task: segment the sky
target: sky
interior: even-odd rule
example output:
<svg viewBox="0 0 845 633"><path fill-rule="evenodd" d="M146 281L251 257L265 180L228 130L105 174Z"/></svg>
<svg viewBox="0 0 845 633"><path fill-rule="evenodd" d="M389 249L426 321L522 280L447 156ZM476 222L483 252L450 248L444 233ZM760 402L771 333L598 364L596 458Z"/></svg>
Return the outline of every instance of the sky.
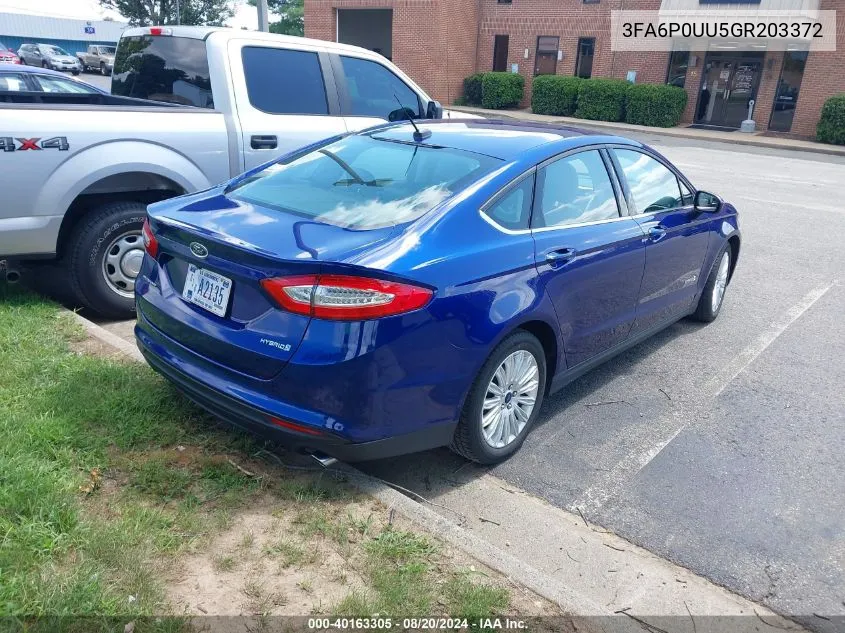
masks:
<svg viewBox="0 0 845 633"><path fill-rule="evenodd" d="M64 17L93 20L111 17L118 21L122 19L120 15L112 11L105 11L96 0L35 0L0 0L0 12L9 12L45 15L53 17ZM235 0L236 8L235 16L226 24L236 28L246 27L250 29L257 29L257 9L247 4L246 0ZM33 8L33 4L37 4L37 8Z"/></svg>

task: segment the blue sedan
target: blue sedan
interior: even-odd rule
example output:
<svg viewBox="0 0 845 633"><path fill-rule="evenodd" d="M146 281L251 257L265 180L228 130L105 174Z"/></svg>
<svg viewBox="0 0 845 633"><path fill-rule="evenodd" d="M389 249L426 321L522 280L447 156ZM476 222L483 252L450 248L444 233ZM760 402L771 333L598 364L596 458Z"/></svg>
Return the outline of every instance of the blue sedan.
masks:
<svg viewBox="0 0 845 633"><path fill-rule="evenodd" d="M741 248L737 212L732 205L696 188L662 156L643 144L620 137L591 135L576 129L496 121L426 121L420 131L406 121L333 138L282 157L212 189L151 205L143 232L146 254L136 287L138 312L137 343L150 364L200 405L228 421L268 435L299 450L351 461L373 459L448 445L465 457L487 465L507 458L520 447L540 413L543 398L609 358L684 317L706 322L717 318Z"/></svg>

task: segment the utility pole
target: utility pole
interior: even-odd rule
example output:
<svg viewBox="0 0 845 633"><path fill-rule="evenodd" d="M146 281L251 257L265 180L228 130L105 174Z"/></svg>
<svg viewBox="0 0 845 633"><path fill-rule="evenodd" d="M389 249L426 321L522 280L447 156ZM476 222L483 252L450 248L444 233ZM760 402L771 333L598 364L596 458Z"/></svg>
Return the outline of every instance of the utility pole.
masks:
<svg viewBox="0 0 845 633"><path fill-rule="evenodd" d="M258 13L258 30L264 32L269 32L269 26L268 7L267 0L257 0L256 4Z"/></svg>
<svg viewBox="0 0 845 633"><path fill-rule="evenodd" d="M181 25L181 17L180 4L180 0L176 0L176 8L177 14L176 19L177 25Z"/></svg>

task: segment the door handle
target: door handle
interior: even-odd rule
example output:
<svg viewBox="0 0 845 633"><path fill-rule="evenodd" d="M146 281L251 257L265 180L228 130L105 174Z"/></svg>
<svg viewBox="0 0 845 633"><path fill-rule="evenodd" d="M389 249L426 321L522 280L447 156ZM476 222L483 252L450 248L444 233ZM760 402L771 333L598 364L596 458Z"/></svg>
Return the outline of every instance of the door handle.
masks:
<svg viewBox="0 0 845 633"><path fill-rule="evenodd" d="M664 237L667 231L665 229L658 226L650 228L648 232L649 236L653 242L657 242Z"/></svg>
<svg viewBox="0 0 845 633"><path fill-rule="evenodd" d="M253 135L251 138L251 149L273 149L277 148L277 137L274 135Z"/></svg>
<svg viewBox="0 0 845 633"><path fill-rule="evenodd" d="M553 267L564 265L570 261L576 256L577 252L575 249L569 248L563 248L547 252L545 256L546 261Z"/></svg>

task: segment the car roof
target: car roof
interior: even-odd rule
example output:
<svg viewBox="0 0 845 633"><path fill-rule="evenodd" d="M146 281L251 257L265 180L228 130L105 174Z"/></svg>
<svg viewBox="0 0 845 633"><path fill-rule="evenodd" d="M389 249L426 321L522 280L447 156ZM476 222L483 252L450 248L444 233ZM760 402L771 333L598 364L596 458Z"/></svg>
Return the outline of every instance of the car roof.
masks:
<svg viewBox="0 0 845 633"><path fill-rule="evenodd" d="M43 75L61 77L81 84L99 93L108 94L108 92L89 83L80 81L74 78L69 77L66 73L45 68L22 65L16 65L4 64L0 66L0 73L13 73L18 74L22 73Z"/></svg>
<svg viewBox="0 0 845 633"><path fill-rule="evenodd" d="M455 119L415 121L418 127L430 131L431 135L423 141L424 145L447 147L478 153L505 160L515 160L530 150L533 157L539 161L569 149L601 143L616 143L637 146L642 146L638 142L622 137L598 134L582 129L563 125L513 120L491 119ZM375 137L413 142L414 129L407 121L368 129L360 132Z"/></svg>

